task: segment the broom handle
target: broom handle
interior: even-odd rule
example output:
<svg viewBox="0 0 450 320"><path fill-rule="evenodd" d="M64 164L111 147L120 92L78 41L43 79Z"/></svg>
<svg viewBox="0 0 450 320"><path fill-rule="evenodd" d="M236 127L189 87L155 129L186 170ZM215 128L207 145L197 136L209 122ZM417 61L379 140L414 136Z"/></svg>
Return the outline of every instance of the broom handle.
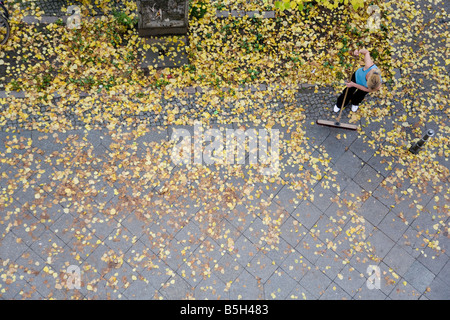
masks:
<svg viewBox="0 0 450 320"><path fill-rule="evenodd" d="M342 112L346 99L349 87L347 87L345 93L342 105L340 109L339 115L338 116L336 120L337 123L341 122L340 121L340 117L341 119ZM356 70L354 72L350 74L350 76L349 83L351 80L351 78L353 74ZM358 67L357 65L356 69ZM357 56L356 59L358 58Z"/></svg>
<svg viewBox="0 0 450 320"><path fill-rule="evenodd" d="M336 120L337 123L341 122L340 121L340 117L341 119L342 112L346 99L348 91L349 88L347 86L345 93L343 102L341 107L340 110L339 114Z"/></svg>

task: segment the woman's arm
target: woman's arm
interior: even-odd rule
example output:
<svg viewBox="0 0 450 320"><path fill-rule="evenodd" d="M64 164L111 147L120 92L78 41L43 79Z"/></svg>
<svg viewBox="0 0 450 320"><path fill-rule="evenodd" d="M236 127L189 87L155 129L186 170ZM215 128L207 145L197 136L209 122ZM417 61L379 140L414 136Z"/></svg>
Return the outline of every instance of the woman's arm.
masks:
<svg viewBox="0 0 450 320"><path fill-rule="evenodd" d="M354 55L364 54L364 58L365 66L366 69L372 66L374 63L370 56L370 52L366 49L361 49L359 50L355 50Z"/></svg>
<svg viewBox="0 0 450 320"><path fill-rule="evenodd" d="M369 93L374 92L380 89L381 86L373 90L371 90L368 88L364 86L358 84L354 82L348 82L345 84L349 87L354 87L358 89Z"/></svg>

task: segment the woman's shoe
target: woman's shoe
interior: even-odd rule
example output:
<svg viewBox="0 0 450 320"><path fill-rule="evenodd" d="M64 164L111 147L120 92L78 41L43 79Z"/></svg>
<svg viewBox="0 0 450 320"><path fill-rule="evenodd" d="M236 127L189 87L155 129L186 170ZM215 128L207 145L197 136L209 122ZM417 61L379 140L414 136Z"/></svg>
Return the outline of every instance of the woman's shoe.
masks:
<svg viewBox="0 0 450 320"><path fill-rule="evenodd" d="M352 105L351 108L352 111L355 112L358 110L359 106L357 105Z"/></svg>
<svg viewBox="0 0 450 320"><path fill-rule="evenodd" d="M339 109L337 106L336 104L334 107L334 112L336 112L336 113L340 111L340 107Z"/></svg>

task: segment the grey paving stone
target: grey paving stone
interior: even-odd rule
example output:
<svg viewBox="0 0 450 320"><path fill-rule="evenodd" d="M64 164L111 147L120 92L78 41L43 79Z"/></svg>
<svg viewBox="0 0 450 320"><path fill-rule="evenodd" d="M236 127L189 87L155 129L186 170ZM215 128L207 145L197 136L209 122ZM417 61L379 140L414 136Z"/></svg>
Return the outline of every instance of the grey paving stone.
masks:
<svg viewBox="0 0 450 320"><path fill-rule="evenodd" d="M229 239L236 240L242 234L236 230L231 223L230 223L224 219L223 219L219 225L222 232L221 232L212 237L217 245L218 251L220 247L220 252L224 253L228 250L231 253L235 251L232 248L232 244ZM206 236L206 232L204 229L204 233Z"/></svg>
<svg viewBox="0 0 450 320"><path fill-rule="evenodd" d="M163 261L155 256L152 256L150 259L146 260L141 268L137 268L137 271L142 278L144 282L149 284L154 288L159 289L165 283L169 280L170 276L174 272Z"/></svg>
<svg viewBox="0 0 450 320"><path fill-rule="evenodd" d="M441 280L448 284L450 284L450 260L448 260L441 270L439 272L437 275Z"/></svg>
<svg viewBox="0 0 450 320"><path fill-rule="evenodd" d="M369 196L369 193L356 183L352 181L351 181L343 191L340 197L342 199L346 199L344 200L350 201L354 204L355 208L360 208Z"/></svg>
<svg viewBox="0 0 450 320"><path fill-rule="evenodd" d="M300 204L292 214L292 217L296 220L303 226L308 229L312 229L311 228L317 221L321 216L323 213L313 204L310 201L306 200Z"/></svg>
<svg viewBox="0 0 450 320"><path fill-rule="evenodd" d="M299 252L301 256L303 256L309 261L314 264L320 256L321 252L323 252L326 248L326 244L324 243L318 238L308 233L300 242L296 247L295 249Z"/></svg>
<svg viewBox="0 0 450 320"><path fill-rule="evenodd" d="M95 250L100 243L99 239L89 231L86 229L84 233L82 228L74 231L74 236L70 239L66 246L69 251L74 259L80 259L84 260Z"/></svg>
<svg viewBox="0 0 450 320"><path fill-rule="evenodd" d="M272 226L275 224L278 225L282 225L290 215L289 214L283 207L279 205L274 201L272 201L271 204L263 209L259 217L259 218L263 220L263 223L268 224Z"/></svg>
<svg viewBox="0 0 450 320"><path fill-rule="evenodd" d="M366 280L363 274L362 274L349 264L346 264L334 280L335 283L345 290L350 296L354 296L359 290Z"/></svg>
<svg viewBox="0 0 450 320"><path fill-rule="evenodd" d="M264 17L265 18L275 18L276 16L275 11L265 11L264 13L263 11Z"/></svg>
<svg viewBox="0 0 450 320"><path fill-rule="evenodd" d="M272 260L272 263L278 266L280 265L290 252L295 252L295 251L294 247L287 242L282 238L279 238L277 242L271 244L266 246L262 251L268 258Z"/></svg>
<svg viewBox="0 0 450 320"><path fill-rule="evenodd" d="M97 193L95 197L93 199L98 206L106 207L114 202L115 201L111 201L116 197L116 201L118 200L118 196L117 198L115 194L115 189L116 189L114 185L108 181L104 181L103 178L99 178L98 180L94 180L95 182L94 186Z"/></svg>
<svg viewBox="0 0 450 320"><path fill-rule="evenodd" d="M281 169L280 178L287 182L289 181L298 175L300 169L299 169L301 164L295 162L295 159L284 151L281 155L281 159L279 163Z"/></svg>
<svg viewBox="0 0 450 320"><path fill-rule="evenodd" d="M404 279L416 289L419 293L423 293L435 278L435 275L430 271L422 264L416 260L412 264L404 275Z"/></svg>
<svg viewBox="0 0 450 320"><path fill-rule="evenodd" d="M313 191L312 196L315 198L312 200L310 200L317 208L323 212L326 210L337 197L335 194L328 189L326 189L321 186L316 186Z"/></svg>
<svg viewBox="0 0 450 320"><path fill-rule="evenodd" d="M302 200L297 197L297 192L289 187L289 185L284 185L281 189L276 195L273 201L274 201L285 210L289 214L293 212L301 202Z"/></svg>
<svg viewBox="0 0 450 320"><path fill-rule="evenodd" d="M215 300L223 300L229 299L229 295L230 295L228 287L217 277L213 273L213 275L204 279L195 287L194 293L196 299L201 300L206 300L204 299L210 300L214 299Z"/></svg>
<svg viewBox="0 0 450 320"><path fill-rule="evenodd" d="M190 286L194 288L198 286L201 281L206 278L202 271L203 267L201 264L201 260L197 259L197 257L193 255L190 255L185 262L181 264L177 270L177 274L181 276Z"/></svg>
<svg viewBox="0 0 450 320"><path fill-rule="evenodd" d="M95 249L84 261L84 265L90 270L92 269L91 275L94 277L98 275L94 273L97 273L100 275L107 272L109 268L115 268L118 266L120 266L119 257L123 257L123 252L117 250L117 252L103 244L99 244ZM68 253L70 248L66 250Z"/></svg>
<svg viewBox="0 0 450 320"><path fill-rule="evenodd" d="M387 183L385 179L375 190L372 194L372 196L373 196L387 207L395 206L396 202L396 197L395 199L396 192L393 188L392 184L388 183Z"/></svg>
<svg viewBox="0 0 450 320"><path fill-rule="evenodd" d="M35 274L39 273L45 264L44 260L30 249L26 249L14 262L16 266L18 273L16 276L16 280L18 277L20 280L20 274L23 274L26 280L30 274ZM27 277L25 277L25 274L27 274ZM3 256L1 259L3 260Z"/></svg>
<svg viewBox="0 0 450 320"><path fill-rule="evenodd" d="M29 275L25 273L26 272L20 269L14 272L15 278L11 277L4 277L4 281L12 282L7 285L2 284L2 291L0 294L0 298L4 300L10 300L15 299L19 292L29 287L28 279ZM5 268L6 271L10 268ZM16 299L20 299L21 295L20 297ZM39 295L39 293L36 294Z"/></svg>
<svg viewBox="0 0 450 320"><path fill-rule="evenodd" d="M375 288L371 289L370 290L367 286L365 282L353 297L354 300L385 300L387 297L382 291Z"/></svg>
<svg viewBox="0 0 450 320"><path fill-rule="evenodd" d="M424 296L429 299L432 300L443 300L441 299L448 300L450 297L450 287L446 281L445 282L445 278L440 277L436 277L430 284L429 286L430 290L429 292L425 292Z"/></svg>
<svg viewBox="0 0 450 320"><path fill-rule="evenodd" d="M336 128L330 128L330 135L332 135L341 142L344 146L348 147L357 139L361 139L358 132L356 131L348 131L350 130L344 131L343 130Z"/></svg>
<svg viewBox="0 0 450 320"><path fill-rule="evenodd" d="M342 192L345 188L352 180L352 179L335 165L331 168L337 173L331 175L329 180L330 190L336 194L340 196Z"/></svg>
<svg viewBox="0 0 450 320"><path fill-rule="evenodd" d="M265 299L273 299L282 300L286 299L295 286L296 282L283 270L279 268L272 275L264 284Z"/></svg>
<svg viewBox="0 0 450 320"><path fill-rule="evenodd" d="M256 247L260 248L266 245L266 237L268 233L269 229L269 226L263 223L263 221L258 217L256 217L249 226L243 233Z"/></svg>
<svg viewBox="0 0 450 320"><path fill-rule="evenodd" d="M340 140L336 139L337 138L330 134L322 143L321 146L325 147L325 152L328 154L331 159L332 163L336 163L341 156L345 153L345 149L346 149L345 145L340 142Z"/></svg>
<svg viewBox="0 0 450 320"><path fill-rule="evenodd" d="M117 280L111 277L107 279L102 279L98 280L98 274L93 273L89 278L88 282L90 287L84 291L84 296L86 299L95 300L103 299L106 300L117 300L126 298L122 293L122 291L118 289Z"/></svg>
<svg viewBox="0 0 450 320"><path fill-rule="evenodd" d="M113 140L111 136L111 134L108 129L104 128L96 128L98 129L87 130L85 131L84 136L94 148L94 150L102 144L105 148L110 145Z"/></svg>
<svg viewBox="0 0 450 320"><path fill-rule="evenodd" d="M280 234L281 238L285 240L291 247L295 247L301 240L303 238L307 231L307 229L302 226L298 221L292 217L289 217L282 225L280 229L281 233Z"/></svg>
<svg viewBox="0 0 450 320"><path fill-rule="evenodd" d="M52 232L44 232L34 243L30 245L30 248L43 259L46 261L48 257L52 257L52 259L61 257L61 253L65 251L66 244L61 240Z"/></svg>
<svg viewBox="0 0 450 320"><path fill-rule="evenodd" d="M137 300L149 300L154 299L157 294L157 290L152 286L150 282L147 282L140 278L142 277L137 277L136 280L131 280L130 285L125 289L124 293L128 299Z"/></svg>
<svg viewBox="0 0 450 320"><path fill-rule="evenodd" d="M402 247L396 244L383 259L384 263L385 263L394 270L395 273L402 277L412 264L415 261L413 257L408 254Z"/></svg>
<svg viewBox="0 0 450 320"><path fill-rule="evenodd" d="M324 218L336 219L338 223L342 226L345 225L348 220L350 212L354 212L348 206L345 202L339 199L339 201L338 202L334 202L327 208L322 216Z"/></svg>
<svg viewBox="0 0 450 320"><path fill-rule="evenodd" d="M81 283L85 279L82 267L81 262L73 259L67 247L65 247L63 252L59 252L59 253L46 260L46 263L41 265L41 269L32 278L28 277L28 282L37 288L40 294L47 299L53 297L57 299L57 297L62 297L74 294L83 294L83 288L71 290L67 288L67 280L66 276L68 266L73 265L78 266L80 269ZM56 273L58 277L53 277Z"/></svg>
<svg viewBox="0 0 450 320"><path fill-rule="evenodd" d="M60 239L66 244L70 243L73 239L75 235L75 230L81 230L81 221L78 217L74 217L72 214L63 212L56 222L49 229Z"/></svg>
<svg viewBox="0 0 450 320"><path fill-rule="evenodd" d="M300 279L299 284L304 287L313 295L315 299L318 299L326 290L332 281L320 270L315 268L311 268L311 269L307 271L305 275Z"/></svg>
<svg viewBox="0 0 450 320"><path fill-rule="evenodd" d="M408 225L403 222L399 217L394 214L394 212L390 211L383 219L378 225L378 228L382 230L385 234L395 241L398 241L403 233L405 232L408 227Z"/></svg>
<svg viewBox="0 0 450 320"><path fill-rule="evenodd" d="M448 261L449 261L449 258L445 253L441 252L437 252L433 249L429 247L427 247L423 249L423 253L416 260L420 262L432 272L436 275L440 273L440 272Z"/></svg>
<svg viewBox="0 0 450 320"><path fill-rule="evenodd" d="M106 241L110 235L113 239L112 231L113 232L115 228L120 228L121 226L119 222L112 217L111 217L99 212L93 214L89 221L86 225L98 239L102 241Z"/></svg>
<svg viewBox="0 0 450 320"><path fill-rule="evenodd" d="M242 17L247 14L246 13L245 11L231 10L230 13L231 16L236 17Z"/></svg>
<svg viewBox="0 0 450 320"><path fill-rule="evenodd" d="M66 274L67 268L69 266L61 265L58 267L46 265L47 267L55 273L52 273L47 273L43 271L39 272L33 279L28 279L28 282L33 285L44 299L48 299L53 298L55 299L67 297L77 293L82 295L82 290L75 289L71 290L67 288L67 283L64 275ZM53 274L56 273L62 278L54 278ZM81 281L83 281L83 277L81 275Z"/></svg>
<svg viewBox="0 0 450 320"><path fill-rule="evenodd" d="M221 279L225 283L232 282L242 273L245 268L238 263L230 254L226 253L218 262L217 267L214 268L215 273L219 279Z"/></svg>
<svg viewBox="0 0 450 320"><path fill-rule="evenodd" d="M35 199L35 195L38 194L41 189L40 187L33 186L29 185L25 185L23 186L19 186L14 193L13 197L15 201L23 205L27 205L31 206Z"/></svg>
<svg viewBox="0 0 450 320"><path fill-rule="evenodd" d="M321 271L325 273L330 279L333 279L344 267L344 263L342 262L346 261L334 251L330 249L328 249L324 252L323 252L317 260L315 264L315 265L319 267Z"/></svg>
<svg viewBox="0 0 450 320"><path fill-rule="evenodd" d="M400 281L395 287L389 295L389 298L393 300L418 300L422 294L419 292L412 286L406 282Z"/></svg>
<svg viewBox="0 0 450 320"><path fill-rule="evenodd" d="M371 248L376 256L380 258L384 258L386 255L395 244L395 242L393 241L380 230L379 230L375 228L373 231L370 231L369 236L367 241L371 244Z"/></svg>
<svg viewBox="0 0 450 320"><path fill-rule="evenodd" d="M18 293L14 296L14 300L41 300L43 299L42 295L38 292L36 287L29 284L25 282L23 282L23 286Z"/></svg>
<svg viewBox="0 0 450 320"><path fill-rule="evenodd" d="M351 296L344 291L337 283L333 282L332 282L321 296L320 295L320 300L350 300Z"/></svg>
<svg viewBox="0 0 450 320"><path fill-rule="evenodd" d="M92 164L91 164L93 168L101 172L102 168L101 164L107 158L110 153L110 150L106 147L105 147L103 143L99 143L98 145L92 147L90 154L92 156L93 160Z"/></svg>
<svg viewBox="0 0 450 320"><path fill-rule="evenodd" d="M329 136L330 132L330 131L329 127L320 126L316 124L311 125L310 123L306 123L302 126L306 132L306 137L312 145L316 146L316 147L321 145L324 140Z"/></svg>
<svg viewBox="0 0 450 320"><path fill-rule="evenodd" d="M120 261L118 265L111 267L110 263L108 263L108 268L101 271L101 279L105 279L105 289L115 292L124 293L130 285L139 275L136 270L129 265L126 261Z"/></svg>
<svg viewBox="0 0 450 320"><path fill-rule="evenodd" d="M378 186L384 178L380 175L372 168L366 164L362 167L362 168L353 179L358 184L367 191L374 191Z"/></svg>
<svg viewBox="0 0 450 320"><path fill-rule="evenodd" d="M255 256L258 251L258 248L249 240L243 235L241 235L234 241L234 245L233 256L238 263L244 266L248 264L253 257ZM215 251L219 252L218 250Z"/></svg>
<svg viewBox="0 0 450 320"><path fill-rule="evenodd" d="M31 135L32 143L32 147L36 147L39 150L43 152L43 155L50 155L52 152L57 151L61 151L62 147L61 144L55 142L55 139L52 134L48 133L41 132L35 131L36 132L32 132L32 137Z"/></svg>
<svg viewBox="0 0 450 320"><path fill-rule="evenodd" d="M402 278L397 274L388 266L382 261L377 264L378 263L373 263L373 265L377 265L379 267L380 271L380 289L375 289L380 291L387 296L394 290L396 286L400 281L404 281L404 279ZM367 279L369 274L367 271L365 275ZM389 300L389 297L386 298ZM373 271L370 272L373 273Z"/></svg>
<svg viewBox="0 0 450 320"><path fill-rule="evenodd" d="M358 211L361 215L375 226L379 224L383 219L389 211L389 209L378 200L372 196L371 195L364 203Z"/></svg>
<svg viewBox="0 0 450 320"><path fill-rule="evenodd" d="M203 232L193 220L192 219L189 221L184 225L180 225L180 229L179 230L175 235L175 239L185 242L195 245L200 243L203 237Z"/></svg>
<svg viewBox="0 0 450 320"><path fill-rule="evenodd" d="M349 146L350 150L354 152L359 158L366 162L372 157L375 152L375 150L363 139L357 139Z"/></svg>
<svg viewBox="0 0 450 320"><path fill-rule="evenodd" d="M421 253L422 247L423 249L424 240L424 236L420 234L419 233L419 232L410 226L402 235L400 239L398 240L397 244L400 246L412 256L412 257L417 258Z"/></svg>
<svg viewBox="0 0 450 320"><path fill-rule="evenodd" d="M236 207L229 211L229 212L226 218L237 230L241 232L247 229L254 219L254 218L249 212L245 204L237 204Z"/></svg>
<svg viewBox="0 0 450 320"><path fill-rule="evenodd" d="M229 295L230 299L237 300L243 299L244 300L249 300L264 299L264 292L263 285L260 279L257 279L256 277L246 270L242 270L244 271L231 283L229 291Z"/></svg>
<svg viewBox="0 0 450 320"><path fill-rule="evenodd" d="M166 250L166 255L162 257L163 261L168 265L174 270L178 270L178 269L187 259L198 246L198 245L191 246L190 244L187 244L181 241L174 239L169 242L170 243L165 246L164 250Z"/></svg>
<svg viewBox="0 0 450 320"><path fill-rule="evenodd" d="M376 120L375 121L371 121L365 122L362 123L362 129L366 135L370 138L375 139L381 139L379 132L383 129L381 127L387 126L388 125L384 123L380 123L380 121Z"/></svg>
<svg viewBox="0 0 450 320"><path fill-rule="evenodd" d="M339 235L343 232L345 225L339 222L335 222L325 215L321 217L311 229L310 231L321 240L325 243L332 241Z"/></svg>
<svg viewBox="0 0 450 320"><path fill-rule="evenodd" d="M124 226L126 229L130 231L130 233L139 238L145 233L146 228L149 224L145 220L134 213L130 213L128 216L123 219L120 220L120 224Z"/></svg>
<svg viewBox="0 0 450 320"><path fill-rule="evenodd" d="M286 181L281 178L279 178L272 182L268 181L260 182L256 182L255 185L256 188L260 188L268 197L268 199L271 199L277 195L277 194L286 183Z"/></svg>
<svg viewBox="0 0 450 320"><path fill-rule="evenodd" d="M395 195L395 199L391 207L391 212L397 215L406 223L412 225L418 216L418 211L414 202L417 201L414 196L410 194L406 195L399 193L402 191L397 191L398 195Z"/></svg>
<svg viewBox="0 0 450 320"><path fill-rule="evenodd" d="M216 14L217 17L220 18L225 18L229 16L229 11L217 11Z"/></svg>
<svg viewBox="0 0 450 320"><path fill-rule="evenodd" d="M372 274L371 268L373 268L370 266L379 266L380 268L380 260L377 259L377 257L373 257L364 250L359 250L361 251L354 251L351 256L343 257L344 259L347 258L350 262L351 266L353 267L361 273L367 275L368 275L368 267L371 274Z"/></svg>
<svg viewBox="0 0 450 320"><path fill-rule="evenodd" d="M158 127L149 127L147 132L145 134L138 138L134 140L138 145L138 146L142 145L145 147L149 146L152 142L160 143L163 141L168 141L170 140L169 131L166 127L162 127L156 126Z"/></svg>
<svg viewBox="0 0 450 320"><path fill-rule="evenodd" d="M424 210L417 212L415 205L411 210L414 215L415 219L411 222L411 227L420 232L426 237L430 239L435 237L433 236L437 234L437 230L434 229L435 225L442 221L436 214L436 212L428 212ZM412 216L409 220L411 221L413 218Z"/></svg>
<svg viewBox="0 0 450 320"><path fill-rule="evenodd" d="M348 177L353 178L363 166L361 159L358 158L351 150L344 152L344 153L338 160L335 165L335 169L339 171L341 171L347 175Z"/></svg>
<svg viewBox="0 0 450 320"><path fill-rule="evenodd" d="M273 264L271 259L270 259L261 252L258 252L255 256L245 267L246 270L257 277L260 278L262 283L265 283L273 273L276 270L277 266Z"/></svg>
<svg viewBox="0 0 450 320"><path fill-rule="evenodd" d="M39 239L45 231L50 223L46 224L42 223L40 219L34 217L29 211L25 210L25 207L21 207L20 211L17 211L17 216L14 218L12 220L8 226L9 233L13 233L17 237L17 241L24 245L29 246L35 241ZM5 230L6 233L6 227Z"/></svg>
<svg viewBox="0 0 450 320"><path fill-rule="evenodd" d="M439 241L439 245L442 251L443 250L447 253L449 252L450 248L450 237L449 233L444 231L439 234L437 238L437 241ZM446 254L448 255L450 254Z"/></svg>
<svg viewBox="0 0 450 320"><path fill-rule="evenodd" d="M385 178L389 175L395 160L392 156L381 156L383 155L377 153L378 151L369 159L370 160L366 163L369 165Z"/></svg>
<svg viewBox="0 0 450 320"><path fill-rule="evenodd" d="M286 298L286 299L293 300L310 300L314 299L314 295L311 294L307 289L300 285L301 284L296 283L294 289L290 292Z"/></svg>

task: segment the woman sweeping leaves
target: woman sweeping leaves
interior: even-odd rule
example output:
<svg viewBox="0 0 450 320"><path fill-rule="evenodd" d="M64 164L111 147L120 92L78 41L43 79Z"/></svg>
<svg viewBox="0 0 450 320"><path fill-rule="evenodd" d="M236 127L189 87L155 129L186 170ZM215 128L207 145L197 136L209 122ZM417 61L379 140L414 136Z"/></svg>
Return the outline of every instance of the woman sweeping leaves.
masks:
<svg viewBox="0 0 450 320"><path fill-rule="evenodd" d="M381 72L371 59L369 51L365 49L355 50L354 55L364 54L364 58L365 66L360 68L353 74L350 82L346 82L346 86L349 88L344 106L348 104L351 100L352 104L351 111L356 112L360 104L366 95L367 93L374 92L380 89L382 81L381 76ZM339 112L342 105L346 89L344 89L342 93L338 98L337 103L334 107L334 112Z"/></svg>

